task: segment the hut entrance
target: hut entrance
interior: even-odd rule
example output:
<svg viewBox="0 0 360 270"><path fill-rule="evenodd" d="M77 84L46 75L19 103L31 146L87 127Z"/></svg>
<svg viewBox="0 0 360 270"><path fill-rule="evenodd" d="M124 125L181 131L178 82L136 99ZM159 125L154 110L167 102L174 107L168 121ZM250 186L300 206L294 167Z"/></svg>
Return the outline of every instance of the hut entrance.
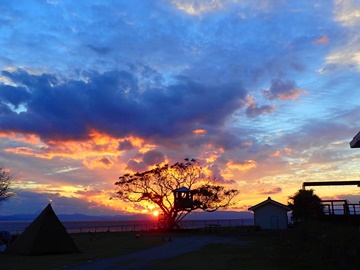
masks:
<svg viewBox="0 0 360 270"><path fill-rule="evenodd" d="M177 211L191 211L193 208L193 197L190 189L189 189L185 187L182 187L173 191L174 197L174 209Z"/></svg>

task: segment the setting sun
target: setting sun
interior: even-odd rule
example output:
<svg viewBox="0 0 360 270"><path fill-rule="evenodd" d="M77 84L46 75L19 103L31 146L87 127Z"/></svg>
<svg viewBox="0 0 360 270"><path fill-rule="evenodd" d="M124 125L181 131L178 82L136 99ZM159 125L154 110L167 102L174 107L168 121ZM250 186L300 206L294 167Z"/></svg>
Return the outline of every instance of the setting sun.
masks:
<svg viewBox="0 0 360 270"><path fill-rule="evenodd" d="M153 214L153 216L157 217L159 214L159 212L158 211L154 211Z"/></svg>

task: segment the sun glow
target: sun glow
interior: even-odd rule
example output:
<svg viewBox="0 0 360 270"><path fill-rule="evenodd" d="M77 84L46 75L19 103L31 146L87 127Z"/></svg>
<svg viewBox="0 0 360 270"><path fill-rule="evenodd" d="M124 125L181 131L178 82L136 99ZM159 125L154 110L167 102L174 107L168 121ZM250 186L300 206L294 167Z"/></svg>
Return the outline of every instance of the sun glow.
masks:
<svg viewBox="0 0 360 270"><path fill-rule="evenodd" d="M157 217L159 214L159 212L158 211L154 211L153 214L153 216Z"/></svg>

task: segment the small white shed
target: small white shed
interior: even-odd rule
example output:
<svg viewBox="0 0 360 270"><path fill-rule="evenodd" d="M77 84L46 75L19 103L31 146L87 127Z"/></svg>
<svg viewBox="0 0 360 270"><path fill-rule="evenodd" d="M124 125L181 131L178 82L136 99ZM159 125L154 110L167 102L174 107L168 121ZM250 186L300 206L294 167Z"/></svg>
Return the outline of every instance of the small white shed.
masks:
<svg viewBox="0 0 360 270"><path fill-rule="evenodd" d="M255 225L260 227L262 229L272 229L270 230L286 229L288 225L288 216L287 214L291 209L285 205L275 201L268 197L268 199L256 205L249 208L248 210L254 212L254 221Z"/></svg>

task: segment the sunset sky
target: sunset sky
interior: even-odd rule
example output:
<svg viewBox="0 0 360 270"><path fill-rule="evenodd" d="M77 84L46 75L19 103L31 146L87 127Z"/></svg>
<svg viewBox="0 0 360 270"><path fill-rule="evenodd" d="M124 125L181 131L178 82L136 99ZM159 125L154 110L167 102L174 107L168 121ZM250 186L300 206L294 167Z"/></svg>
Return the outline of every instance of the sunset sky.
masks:
<svg viewBox="0 0 360 270"><path fill-rule="evenodd" d="M240 191L231 210L243 211L269 197L284 204L307 181L360 180L360 149L351 149L349 143L360 129L360 0L293 1L289 0L88 0L0 0L0 161L14 177L17 196L0 206L0 215L40 212L50 201L57 213L97 215L152 212L158 210L151 205L135 205L108 198L114 195L116 181L122 174L150 169L155 164L174 163L187 157L194 158L217 175L221 184ZM322 198L346 198L355 203L360 200L360 188L353 186L340 187L315 187L315 193Z"/></svg>

